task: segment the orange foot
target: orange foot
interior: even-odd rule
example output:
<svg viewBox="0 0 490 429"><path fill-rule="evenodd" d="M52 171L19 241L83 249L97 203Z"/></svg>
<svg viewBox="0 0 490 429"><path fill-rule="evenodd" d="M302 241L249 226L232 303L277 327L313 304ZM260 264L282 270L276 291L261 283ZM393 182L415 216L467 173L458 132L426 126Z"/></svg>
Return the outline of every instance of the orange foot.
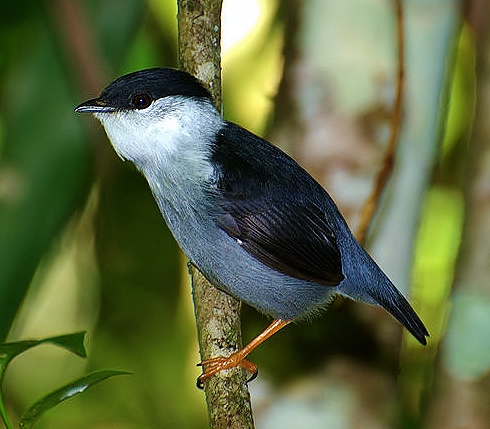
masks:
<svg viewBox="0 0 490 429"><path fill-rule="evenodd" d="M218 357L205 360L197 365L199 366L203 366L204 370L202 374L198 377L196 385L199 389L203 389L204 385L204 382L219 372L227 369L231 369L237 367L241 367L247 370L251 375L248 381L251 381L257 377L258 371L257 365L245 359L241 350L234 353L227 358L225 357Z"/></svg>
<svg viewBox="0 0 490 429"><path fill-rule="evenodd" d="M205 381L220 371L237 367L242 367L252 374L252 375L249 381L252 381L258 374L258 366L245 359L249 353L268 338L288 324L290 323L290 321L281 319L275 319L266 329L242 349L235 352L227 358L223 357L218 357L205 360L197 365L205 367L203 373L197 380L197 387L202 389Z"/></svg>

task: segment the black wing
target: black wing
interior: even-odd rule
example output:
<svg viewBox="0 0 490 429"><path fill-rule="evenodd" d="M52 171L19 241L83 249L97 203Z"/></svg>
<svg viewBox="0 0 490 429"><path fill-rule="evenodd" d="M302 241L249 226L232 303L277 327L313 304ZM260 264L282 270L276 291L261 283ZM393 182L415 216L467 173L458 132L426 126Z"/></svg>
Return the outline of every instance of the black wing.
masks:
<svg viewBox="0 0 490 429"><path fill-rule="evenodd" d="M213 151L213 162L216 167L217 204L213 210L217 225L237 241L246 251L269 267L290 276L332 286L339 284L343 278L340 253L334 232L322 208L328 195L303 169L284 153L267 142L233 124L228 124L220 133Z"/></svg>

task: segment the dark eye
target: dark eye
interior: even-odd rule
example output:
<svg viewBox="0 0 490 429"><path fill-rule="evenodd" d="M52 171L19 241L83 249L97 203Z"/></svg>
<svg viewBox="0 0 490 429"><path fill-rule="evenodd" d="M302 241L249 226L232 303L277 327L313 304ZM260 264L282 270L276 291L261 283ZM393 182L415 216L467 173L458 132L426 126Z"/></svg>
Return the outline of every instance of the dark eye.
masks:
<svg viewBox="0 0 490 429"><path fill-rule="evenodd" d="M152 100L151 96L147 94L143 93L138 93L134 95L133 94L131 101L132 107L135 109L144 109L148 107L151 104Z"/></svg>

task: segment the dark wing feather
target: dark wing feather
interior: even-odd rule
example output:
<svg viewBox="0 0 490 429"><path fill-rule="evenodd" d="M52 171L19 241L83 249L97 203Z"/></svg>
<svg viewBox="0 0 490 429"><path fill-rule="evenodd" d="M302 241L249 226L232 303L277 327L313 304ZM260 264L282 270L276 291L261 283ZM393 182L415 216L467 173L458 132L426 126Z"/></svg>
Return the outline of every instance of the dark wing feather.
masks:
<svg viewBox="0 0 490 429"><path fill-rule="evenodd" d="M316 203L329 196L307 173L285 154L265 141L235 125L229 124L220 134L212 156L217 170L217 179L218 195L215 208L215 219L219 227L236 240L250 254L269 267L290 276L332 286L339 284L343 277L340 253L333 230L326 217L326 212Z"/></svg>

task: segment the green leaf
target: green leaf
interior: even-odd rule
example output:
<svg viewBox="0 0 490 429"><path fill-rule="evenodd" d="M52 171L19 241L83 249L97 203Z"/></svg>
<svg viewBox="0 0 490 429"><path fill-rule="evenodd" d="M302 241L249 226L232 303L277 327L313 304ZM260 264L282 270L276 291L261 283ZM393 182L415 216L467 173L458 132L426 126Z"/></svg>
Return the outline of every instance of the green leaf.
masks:
<svg viewBox="0 0 490 429"><path fill-rule="evenodd" d="M23 415L19 423L19 428L24 429L30 429L44 413L67 399L84 392L85 390L101 381L113 376L120 375L131 374L125 371L109 370L101 370L99 371L95 371L74 381L47 395L32 405Z"/></svg>
<svg viewBox="0 0 490 429"><path fill-rule="evenodd" d="M78 356L83 358L87 357L87 353L84 344L85 331L81 331L75 333L52 337L40 341L43 343L48 342L63 348L73 353Z"/></svg>
<svg viewBox="0 0 490 429"><path fill-rule="evenodd" d="M85 332L77 332L75 333L47 338L39 340L29 340L14 342L0 344L0 386L6 368L12 359L31 348L44 343L51 343L67 350L81 357L85 357L87 356L85 348L83 343L84 341ZM7 416L4 404L2 393L0 389L0 415L7 429L11 429L11 425Z"/></svg>
<svg viewBox="0 0 490 429"><path fill-rule="evenodd" d="M84 340L85 332L79 332L75 333L47 338L39 340L27 340L15 342L11 342L0 344L0 380L6 367L13 358L35 346L45 343L51 343L67 350L81 357L86 357L87 355L83 342Z"/></svg>

